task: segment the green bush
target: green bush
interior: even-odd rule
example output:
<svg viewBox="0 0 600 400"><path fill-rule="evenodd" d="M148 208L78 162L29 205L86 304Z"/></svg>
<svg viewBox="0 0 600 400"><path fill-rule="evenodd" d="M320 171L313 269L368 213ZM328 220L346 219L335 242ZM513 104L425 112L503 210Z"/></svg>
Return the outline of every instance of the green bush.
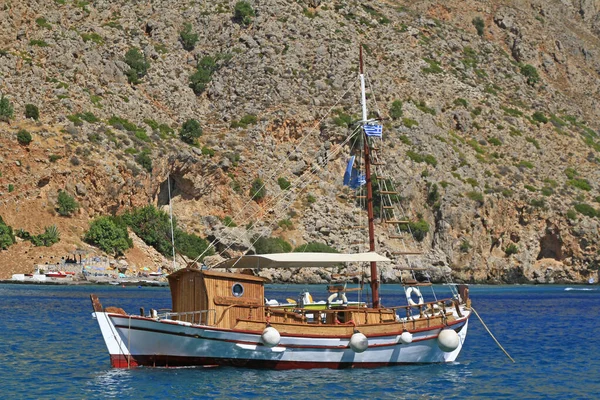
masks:
<svg viewBox="0 0 600 400"><path fill-rule="evenodd" d="M567 167L564 171L564 172L568 179L574 179L575 177L575 176L579 175L577 171L573 168L571 167Z"/></svg>
<svg viewBox="0 0 600 400"><path fill-rule="evenodd" d="M152 205L134 209L124 213L122 217L125 224L131 228L133 232L147 244L153 247L161 254L168 256L172 254L171 229L171 223L169 214L158 209ZM176 222L174 219L173 226L176 227Z"/></svg>
<svg viewBox="0 0 600 400"><path fill-rule="evenodd" d="M282 190L286 190L290 188L291 187L291 183L285 178L284 177L280 177L277 181L279 186Z"/></svg>
<svg viewBox="0 0 600 400"><path fill-rule="evenodd" d="M394 101L393 101L391 106L389 112L390 117L395 120L402 118L403 114L403 108L402 110L403 105L401 101L400 100L396 100Z"/></svg>
<svg viewBox="0 0 600 400"><path fill-rule="evenodd" d="M64 191L59 191L58 195L57 206L57 212L62 216L69 216L79 209L79 206L75 199L66 192Z"/></svg>
<svg viewBox="0 0 600 400"><path fill-rule="evenodd" d="M17 141L22 145L27 145L31 143L32 139L32 135L26 130L22 129L17 134Z"/></svg>
<svg viewBox="0 0 600 400"><path fill-rule="evenodd" d="M11 193L14 191L14 186L13 184L9 184L8 187L8 192Z"/></svg>
<svg viewBox="0 0 600 400"><path fill-rule="evenodd" d="M409 118L403 118L402 121L403 125L408 128L411 128L415 126L418 126L419 124L416 120Z"/></svg>
<svg viewBox="0 0 600 400"><path fill-rule="evenodd" d="M504 251L505 251L506 256L509 256L518 252L518 248L516 244L512 243L508 244L510 245L507 245Z"/></svg>
<svg viewBox="0 0 600 400"><path fill-rule="evenodd" d="M540 78L538 73L535 67L529 64L525 64L527 65L522 65L520 68L520 73L527 78L527 82L528 84L533 86L538 82Z"/></svg>
<svg viewBox="0 0 600 400"><path fill-rule="evenodd" d="M40 17L35 20L35 21L38 26L43 28L50 29L52 28L52 25L49 23L47 21L44 17Z"/></svg>
<svg viewBox="0 0 600 400"><path fill-rule="evenodd" d="M194 119L187 119L182 126L180 132L180 136L181 140L189 144L195 144L197 139L202 135L202 129L198 121Z"/></svg>
<svg viewBox="0 0 600 400"><path fill-rule="evenodd" d="M431 73L435 74L442 73L443 71L438 62L432 59L427 58L423 58L424 61L430 65L421 69L423 73Z"/></svg>
<svg viewBox="0 0 600 400"><path fill-rule="evenodd" d="M1 96L0 94L0 121L8 122L9 120L13 118L14 110L13 106L9 99L7 98L2 94Z"/></svg>
<svg viewBox="0 0 600 400"><path fill-rule="evenodd" d="M549 121L547 117L541 112L539 111L537 111L533 113L532 118L535 121L541 123L546 123Z"/></svg>
<svg viewBox="0 0 600 400"><path fill-rule="evenodd" d="M271 237L267 238L263 237L257 238L254 239L254 247L256 254L287 253L292 251L292 246L288 242L281 238L277 237Z"/></svg>
<svg viewBox="0 0 600 400"><path fill-rule="evenodd" d="M598 212L591 206L587 204L583 203L579 203L574 205L575 210L581 214L582 214L589 217L594 217L598 216Z"/></svg>
<svg viewBox="0 0 600 400"><path fill-rule="evenodd" d="M339 251L332 247L326 244L317 242L311 242L304 244L297 247L292 251L297 252L303 252L332 253L339 253Z"/></svg>
<svg viewBox="0 0 600 400"><path fill-rule="evenodd" d="M440 195L437 184L434 183L429 187L427 195L427 204L430 206L434 206L439 201L440 197Z"/></svg>
<svg viewBox="0 0 600 400"><path fill-rule="evenodd" d="M125 55L124 61L130 68L126 73L129 83L135 84L139 83L139 80L145 76L150 66L150 62L146 58L137 48L133 47L134 48L129 49Z"/></svg>
<svg viewBox="0 0 600 400"><path fill-rule="evenodd" d="M46 226L44 233L36 236L31 236L31 241L34 245L38 247L42 246L49 247L56 243L60 242L60 233L56 225Z"/></svg>
<svg viewBox="0 0 600 400"><path fill-rule="evenodd" d="M484 198L482 193L480 192L475 191L471 191L466 194L468 198L481 204L485 203L484 202Z"/></svg>
<svg viewBox="0 0 600 400"><path fill-rule="evenodd" d="M215 154L215 150L212 149L208 147L204 146L201 149L202 156L203 155L208 155L209 157L213 157Z"/></svg>
<svg viewBox="0 0 600 400"><path fill-rule="evenodd" d="M15 238L12 227L7 225L3 220L0 215L0 249L5 250L13 244L15 243Z"/></svg>
<svg viewBox="0 0 600 400"><path fill-rule="evenodd" d="M150 152L147 150L145 150L141 152L135 157L135 161L143 167L147 172L151 173L153 168L152 160L150 156Z"/></svg>
<svg viewBox="0 0 600 400"><path fill-rule="evenodd" d="M292 219L287 218L279 221L278 222L278 226L284 230L289 230L293 229L293 224L291 220Z"/></svg>
<svg viewBox="0 0 600 400"><path fill-rule="evenodd" d="M530 137L526 137L526 141L532 144L535 148L539 150L541 147L538 142L537 139Z"/></svg>
<svg viewBox="0 0 600 400"><path fill-rule="evenodd" d="M115 256L123 255L125 251L133 246L132 240L129 238L126 225L123 224L121 220L107 216L102 216L93 220L84 236L84 241L99 248L106 253Z"/></svg>
<svg viewBox="0 0 600 400"><path fill-rule="evenodd" d="M453 103L453 104L457 106L468 107L468 101L463 98L456 98Z"/></svg>
<svg viewBox="0 0 600 400"><path fill-rule="evenodd" d="M35 120L39 120L39 111L38 107L32 104L26 104L25 107L25 117L27 118L31 118Z"/></svg>
<svg viewBox="0 0 600 400"><path fill-rule="evenodd" d="M348 114L345 113L341 110L334 110L334 111L337 115L338 116L334 117L333 121L336 126L344 127L348 128L352 126L353 122L352 117Z"/></svg>
<svg viewBox="0 0 600 400"><path fill-rule="evenodd" d="M33 39L28 43L32 46L47 47L49 46L47 42L43 40L37 39Z"/></svg>
<svg viewBox="0 0 600 400"><path fill-rule="evenodd" d="M232 121L230 125L231 128L236 128L240 127L245 129L250 125L257 123L257 119L256 115L251 114L247 114L238 121Z"/></svg>
<svg viewBox="0 0 600 400"><path fill-rule="evenodd" d="M257 177L252 183L250 191L250 196L252 200L258 201L262 200L266 195L267 193L266 188L262 179Z"/></svg>
<svg viewBox="0 0 600 400"><path fill-rule="evenodd" d="M473 25L474 25L479 36L483 36L484 34L485 23L481 17L474 17L472 21Z"/></svg>
<svg viewBox="0 0 600 400"><path fill-rule="evenodd" d="M189 23L185 23L184 28L180 33L180 40L185 50L190 51L194 49L194 47L198 40L198 34L192 31L192 25Z"/></svg>
<svg viewBox="0 0 600 400"><path fill-rule="evenodd" d="M222 220L223 224L227 227L237 227L237 225L230 216L225 216Z"/></svg>
<svg viewBox="0 0 600 400"><path fill-rule="evenodd" d="M400 230L406 232L411 232L413 236L417 241L421 242L426 236L429 231L429 224L422 218L415 222L411 220L408 224L400 225Z"/></svg>
<svg viewBox="0 0 600 400"><path fill-rule="evenodd" d="M246 26L250 25L252 21L251 17L255 17L255 12L252 7L250 3L246 1L239 1L235 4L234 11L234 21Z"/></svg>
<svg viewBox="0 0 600 400"><path fill-rule="evenodd" d="M464 239L461 242L460 247L460 251L463 253L469 253L467 252L471 249L471 245L468 240Z"/></svg>
<svg viewBox="0 0 600 400"><path fill-rule="evenodd" d="M214 73L218 70L217 61L214 57L208 56L204 56L198 63L196 72L190 76L190 86L193 90L196 95L200 95L206 89L206 85L210 82Z"/></svg>
<svg viewBox="0 0 600 400"><path fill-rule="evenodd" d="M190 234L179 229L175 229L175 246L178 252L193 260L197 259L201 261L208 256L214 255L214 249L207 240L200 237L194 234Z"/></svg>
<svg viewBox="0 0 600 400"><path fill-rule="evenodd" d="M576 179L571 179L567 181L567 185L568 184L572 186L585 191L589 191L591 190L591 186L588 180L586 179L578 178L574 178Z"/></svg>
<svg viewBox="0 0 600 400"><path fill-rule="evenodd" d="M502 143L498 138L492 137L493 138L489 138L488 141L489 143L495 146L499 146L503 144Z"/></svg>

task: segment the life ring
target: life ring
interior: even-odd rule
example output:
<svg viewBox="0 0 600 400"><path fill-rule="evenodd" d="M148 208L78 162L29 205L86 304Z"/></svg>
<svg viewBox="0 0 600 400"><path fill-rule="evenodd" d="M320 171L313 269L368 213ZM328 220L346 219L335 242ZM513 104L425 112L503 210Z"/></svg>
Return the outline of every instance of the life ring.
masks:
<svg viewBox="0 0 600 400"><path fill-rule="evenodd" d="M407 300L409 305L414 306L420 305L424 304L424 300L422 295L419 289L415 287L410 287L406 290L406 294ZM415 302L412 297L413 293L417 296L419 302Z"/></svg>
<svg viewBox="0 0 600 400"><path fill-rule="evenodd" d="M338 293L334 293L328 297L327 302L329 304L330 304L337 300L342 300L343 305L344 304L347 304L348 302L346 295L342 292L336 292Z"/></svg>

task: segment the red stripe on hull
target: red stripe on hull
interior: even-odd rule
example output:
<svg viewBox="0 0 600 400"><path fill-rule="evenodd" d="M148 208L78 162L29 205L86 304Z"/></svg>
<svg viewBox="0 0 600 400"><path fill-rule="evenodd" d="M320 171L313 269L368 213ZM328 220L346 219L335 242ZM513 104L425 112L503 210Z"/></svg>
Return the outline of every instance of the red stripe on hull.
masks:
<svg viewBox="0 0 600 400"><path fill-rule="evenodd" d="M267 360L241 359L217 358L193 357L170 356L160 355L138 355L134 356L114 355L110 355L111 366L115 368L131 368L140 366L159 367L216 366L228 366L261 369L287 370L294 369L314 369L319 368L338 369L361 368L373 368L398 365L414 365L419 363L370 362L366 363L334 362L305 362L289 361Z"/></svg>

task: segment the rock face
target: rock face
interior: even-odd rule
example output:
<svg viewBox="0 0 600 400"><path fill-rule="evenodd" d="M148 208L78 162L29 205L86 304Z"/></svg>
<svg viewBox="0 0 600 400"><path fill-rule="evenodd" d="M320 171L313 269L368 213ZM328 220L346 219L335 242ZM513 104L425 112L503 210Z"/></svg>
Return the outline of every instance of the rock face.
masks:
<svg viewBox="0 0 600 400"><path fill-rule="evenodd" d="M341 251L363 251L364 220L349 191L340 185L350 150L348 121L360 119L357 73L358 47L364 45L370 110L385 121L381 156L404 210L400 216L423 221L430 227L414 244L407 233L394 234L377 227L376 246L395 260L381 270L384 281L398 281L408 264L436 267L427 273L437 281L448 275L466 282L584 282L599 268L598 225L600 138L597 132L600 113L597 73L600 69L600 6L597 1L580 0L512 2L487 0L398 2L318 1L268 0L253 4L255 15L247 26L233 19L233 10L220 3L175 1L164 2L97 1L93 2L24 1L7 3L0 11L0 93L13 104L13 117L0 119L0 215L8 225L35 233L54 223L61 229L61 241L53 250L60 252L83 246L82 237L91 218L151 203L163 208L169 201L169 190L180 227L213 239L221 256L235 256L252 249L259 235L278 236L297 246L309 242L325 243ZM0 278L27 271L38 249L21 243L0 252ZM336 274L359 272L358 267L332 271L261 271L276 280L295 282L320 282L332 280ZM130 85L126 52L136 47L150 64L146 74ZM68 192L82 207L72 218L58 217L55 209L59 189ZM204 130L195 147L178 139L182 123L191 118L198 120ZM265 183L266 197L258 201L250 200L249 191L257 177ZM188 23L199 40L185 48L180 34ZM417 259L397 257L397 252L418 247L424 256ZM17 133L24 128L34 136L30 145L18 144ZM40 112L39 122L25 117L26 104L36 105ZM189 85L198 69L204 87ZM291 190L279 185L279 177L292 183ZM146 262L169 264L153 255ZM223 226L227 216L238 226ZM484 21L478 32L473 20Z"/></svg>

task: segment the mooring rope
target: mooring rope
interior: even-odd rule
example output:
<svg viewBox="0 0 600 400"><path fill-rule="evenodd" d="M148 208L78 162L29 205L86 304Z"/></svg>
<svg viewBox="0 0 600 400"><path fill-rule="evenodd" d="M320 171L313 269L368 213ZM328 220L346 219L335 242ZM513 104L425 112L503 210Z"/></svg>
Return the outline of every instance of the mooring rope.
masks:
<svg viewBox="0 0 600 400"><path fill-rule="evenodd" d="M503 347L499 342L494 336L490 330L486 325L480 316L477 312L472 306L471 309L475 314L478 318L481 323L491 337L499 347L512 362L515 363L515 361Z"/></svg>

